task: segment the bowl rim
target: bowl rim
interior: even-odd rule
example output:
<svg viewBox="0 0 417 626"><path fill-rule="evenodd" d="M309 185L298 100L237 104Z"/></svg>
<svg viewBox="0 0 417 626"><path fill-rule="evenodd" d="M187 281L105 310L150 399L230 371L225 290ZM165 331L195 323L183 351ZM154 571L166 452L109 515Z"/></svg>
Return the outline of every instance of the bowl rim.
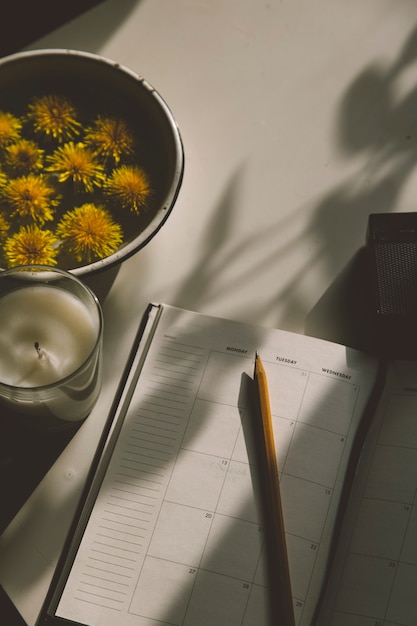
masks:
<svg viewBox="0 0 417 626"><path fill-rule="evenodd" d="M175 204L183 181L185 161L183 141L176 121L170 108L165 100L149 81L132 69L108 57L95 53L69 48L41 48L17 52L0 58L0 70L3 65L29 58L51 56L74 57L91 61L119 70L129 78L135 81L146 90L153 99L168 123L174 148L175 162L173 177L169 189L151 221L134 239L122 245L120 249L106 257L86 265L64 270L76 276L91 275L120 263L130 257L150 242L167 220Z"/></svg>

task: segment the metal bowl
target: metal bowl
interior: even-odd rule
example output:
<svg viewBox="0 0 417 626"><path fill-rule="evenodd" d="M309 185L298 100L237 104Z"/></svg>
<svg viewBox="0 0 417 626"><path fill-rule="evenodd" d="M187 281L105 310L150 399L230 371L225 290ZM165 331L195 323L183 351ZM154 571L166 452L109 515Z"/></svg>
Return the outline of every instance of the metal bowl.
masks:
<svg viewBox="0 0 417 626"><path fill-rule="evenodd" d="M123 229L125 239L118 249L104 258L79 265L66 263L62 267L59 261L57 266L79 276L89 275L118 264L135 253L147 244L166 221L176 201L182 182L184 166L184 152L179 130L171 111L161 96L143 77L113 61L98 55L74 50L54 49L45 49L18 53L0 59L0 109L22 116L29 100L50 93L60 93L80 103L85 118L103 114L124 118L133 130L140 144L140 165L146 168L152 182L152 199L149 207L137 217L129 215ZM74 205L79 201L74 197Z"/></svg>

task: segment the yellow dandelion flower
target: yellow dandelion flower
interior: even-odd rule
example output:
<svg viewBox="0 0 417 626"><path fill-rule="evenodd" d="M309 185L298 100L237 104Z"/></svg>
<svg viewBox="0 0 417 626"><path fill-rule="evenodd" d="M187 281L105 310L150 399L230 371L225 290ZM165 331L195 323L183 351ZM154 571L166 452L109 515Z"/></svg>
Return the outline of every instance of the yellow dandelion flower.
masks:
<svg viewBox="0 0 417 626"><path fill-rule="evenodd" d="M6 241L4 245L4 253L9 266L28 265L32 264L53 265L57 265L56 257L58 253L58 249L55 235L50 230L43 230L36 225L30 226L22 226L20 230Z"/></svg>
<svg viewBox="0 0 417 626"><path fill-rule="evenodd" d="M105 158L112 158L117 165L120 161L122 155L129 155L133 153L134 145L134 141L132 133L126 122L122 119L118 118L106 117L99 116L92 127L88 128L85 135L85 141L92 145L95 152L99 155Z"/></svg>
<svg viewBox="0 0 417 626"><path fill-rule="evenodd" d="M53 219L54 208L59 202L59 198L54 198L54 189L48 185L44 178L41 176L30 174L29 175L9 180L3 191L3 195L12 210L12 215L17 215L21 217L29 217L40 224Z"/></svg>
<svg viewBox="0 0 417 626"><path fill-rule="evenodd" d="M10 224L4 214L0 213L0 241L3 241L7 235L8 232L10 228Z"/></svg>
<svg viewBox="0 0 417 626"><path fill-rule="evenodd" d="M58 180L62 183L68 181L72 181L76 187L81 187L88 192L92 192L94 188L100 186L106 178L103 167L96 159L93 153L81 142L75 143L71 141L57 148L52 155L47 156L47 162L50 164L46 171L58 174Z"/></svg>
<svg viewBox="0 0 417 626"><path fill-rule="evenodd" d="M65 97L58 95L46 95L33 101L28 106L27 119L33 124L33 128L35 132L41 135L54 138L60 142L75 138L81 128L81 124L76 118L76 110L72 103Z"/></svg>
<svg viewBox="0 0 417 626"><path fill-rule="evenodd" d="M0 147L4 147L13 141L18 139L20 136L20 132L22 128L22 124L20 120L9 112L0 111Z"/></svg>
<svg viewBox="0 0 417 626"><path fill-rule="evenodd" d="M74 254L77 260L89 262L108 256L117 250L123 240L122 230L119 224L115 223L106 209L93 203L86 203L81 206L67 212L63 217L57 227L57 236L61 238L68 251Z"/></svg>
<svg viewBox="0 0 417 626"><path fill-rule="evenodd" d="M20 175L28 174L32 170L40 170L43 166L43 159L44 151L38 147L36 143L30 140L25 139L21 139L5 148L5 163L15 174Z"/></svg>
<svg viewBox="0 0 417 626"><path fill-rule="evenodd" d="M120 202L123 208L127 208L134 212L139 213L142 208L146 208L146 204L152 192L148 176L144 170L138 166L134 166L122 165L114 170L105 183L104 188L105 192L113 198Z"/></svg>

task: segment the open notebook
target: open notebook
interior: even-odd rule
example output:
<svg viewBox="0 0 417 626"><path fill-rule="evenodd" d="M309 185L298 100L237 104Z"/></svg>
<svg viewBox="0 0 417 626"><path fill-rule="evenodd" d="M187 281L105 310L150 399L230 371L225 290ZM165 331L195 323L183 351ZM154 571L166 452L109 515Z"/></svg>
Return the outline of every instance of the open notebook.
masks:
<svg viewBox="0 0 417 626"><path fill-rule="evenodd" d="M268 377L281 486L296 626L415 626L417 622L417 366L412 363L393 363L388 369L385 384L372 418L381 367L372 357L340 345L300 335L223 320L164 305L150 306L136 345L121 396L111 416L112 427L79 512L40 621L44 624L78 623L93 626L273 626L268 609L273 592L266 573L266 544L252 427L255 416L249 398L256 349L260 352Z"/></svg>

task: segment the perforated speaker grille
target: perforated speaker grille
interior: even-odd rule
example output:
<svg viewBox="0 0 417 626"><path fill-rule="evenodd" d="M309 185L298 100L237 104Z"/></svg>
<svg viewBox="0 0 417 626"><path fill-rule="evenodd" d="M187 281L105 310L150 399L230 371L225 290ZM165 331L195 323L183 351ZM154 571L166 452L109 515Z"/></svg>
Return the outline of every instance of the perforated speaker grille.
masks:
<svg viewBox="0 0 417 626"><path fill-rule="evenodd" d="M393 242L376 243L375 248L375 257L377 281L377 306L379 315L398 315L409 314L417 311L417 242L410 241L402 243Z"/></svg>

